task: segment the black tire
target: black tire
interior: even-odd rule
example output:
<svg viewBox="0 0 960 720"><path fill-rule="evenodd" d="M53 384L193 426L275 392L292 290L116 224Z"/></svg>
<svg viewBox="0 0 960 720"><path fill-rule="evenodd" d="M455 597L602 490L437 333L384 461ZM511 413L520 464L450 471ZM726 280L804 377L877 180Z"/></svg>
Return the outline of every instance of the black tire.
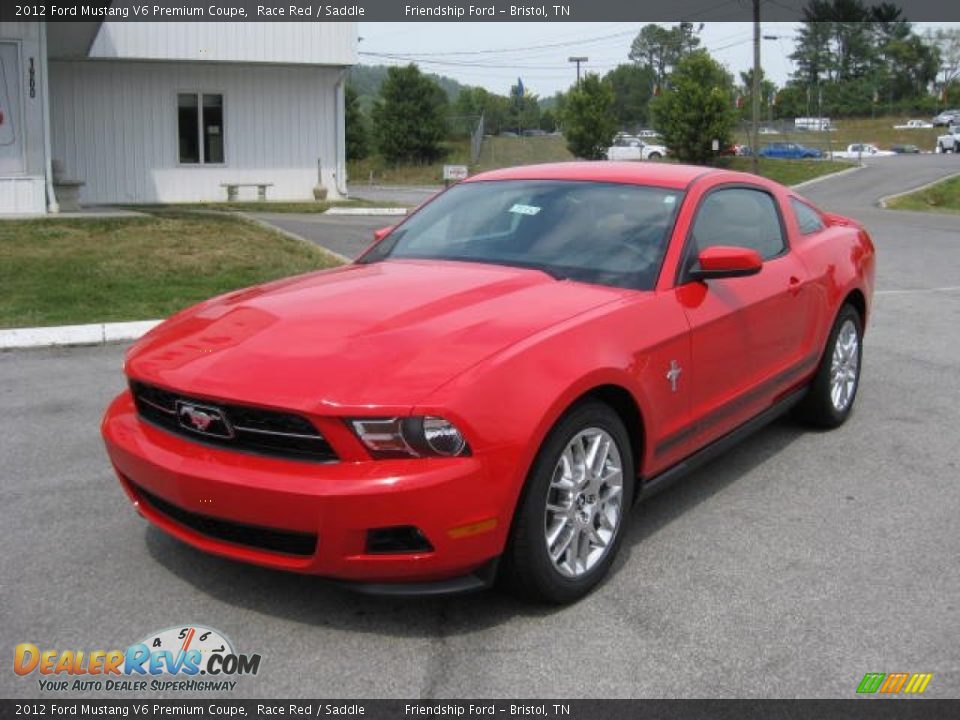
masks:
<svg viewBox="0 0 960 720"><path fill-rule="evenodd" d="M658 160L662 158L662 154L658 152L653 152L648 156L648 160Z"/></svg>
<svg viewBox="0 0 960 720"><path fill-rule="evenodd" d="M558 422L547 436L530 471L515 514L506 550L502 559L500 579L507 588L525 599L541 603L564 604L577 600L593 589L606 575L616 556L628 525L635 484L634 461L630 439L622 421L608 405L597 401L586 401L571 408ZM612 438L619 454L622 476L622 492L619 521L605 552L592 567L577 577L567 577L555 565L549 555L545 533L547 504L555 469L568 445L583 431L594 428L604 431Z"/></svg>
<svg viewBox="0 0 960 720"><path fill-rule="evenodd" d="M817 371L807 394L796 409L796 417L813 426L827 429L837 427L845 422L852 412L859 387L862 367L863 325L859 312L852 305L846 304L841 307L830 333ZM854 384L847 401L843 407L837 407L832 396L831 372L834 354L841 331L849 322L855 330L857 343L855 377Z"/></svg>

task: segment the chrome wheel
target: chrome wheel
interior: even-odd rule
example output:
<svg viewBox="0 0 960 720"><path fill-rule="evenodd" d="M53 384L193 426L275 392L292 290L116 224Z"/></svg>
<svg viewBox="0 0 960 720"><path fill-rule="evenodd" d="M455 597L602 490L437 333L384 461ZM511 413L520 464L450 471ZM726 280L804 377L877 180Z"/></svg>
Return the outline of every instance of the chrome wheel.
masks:
<svg viewBox="0 0 960 720"><path fill-rule="evenodd" d="M599 428L591 427L576 434L567 445L555 466L548 491L544 519L544 529L547 551L554 566L563 576L576 578L591 570L610 550L621 522L623 491L623 467L619 449L611 434Z"/></svg>
<svg viewBox="0 0 960 720"><path fill-rule="evenodd" d="M830 372L830 396L834 409L839 412L845 411L853 400L859 375L860 345L859 333L856 326L852 320L847 319L842 325L837 335L832 356Z"/></svg>

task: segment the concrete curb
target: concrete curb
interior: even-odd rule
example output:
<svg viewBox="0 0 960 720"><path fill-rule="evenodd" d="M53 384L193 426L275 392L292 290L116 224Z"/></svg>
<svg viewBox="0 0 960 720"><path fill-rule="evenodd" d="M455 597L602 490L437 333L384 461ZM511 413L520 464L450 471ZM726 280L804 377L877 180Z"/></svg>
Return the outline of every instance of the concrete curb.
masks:
<svg viewBox="0 0 960 720"><path fill-rule="evenodd" d="M813 185L823 181L833 179L862 170L866 166L858 165L853 167L813 178L795 185L789 186L793 189L799 189Z"/></svg>
<svg viewBox="0 0 960 720"><path fill-rule="evenodd" d="M407 208L386 208L364 207L332 207L323 214L330 215L373 216L403 216L409 213Z"/></svg>
<svg viewBox="0 0 960 720"><path fill-rule="evenodd" d="M957 172L908 190L882 197L877 202L880 208L886 209L888 201L900 197L912 194L929 188L941 183L960 176L960 172Z"/></svg>
<svg viewBox="0 0 960 720"><path fill-rule="evenodd" d="M161 322L161 320L103 323L62 326L6 329L0 330L0 350L79 345L96 345L137 339Z"/></svg>

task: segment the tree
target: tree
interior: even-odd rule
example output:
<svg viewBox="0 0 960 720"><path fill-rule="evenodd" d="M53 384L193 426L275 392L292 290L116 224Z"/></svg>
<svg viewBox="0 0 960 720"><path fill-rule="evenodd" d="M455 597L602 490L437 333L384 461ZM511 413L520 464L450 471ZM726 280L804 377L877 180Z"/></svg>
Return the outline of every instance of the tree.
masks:
<svg viewBox="0 0 960 720"><path fill-rule="evenodd" d="M947 88L954 82L960 79L960 28L938 28L935 32L928 31L925 38L928 44L937 48L940 62L938 82L940 88Z"/></svg>
<svg viewBox="0 0 960 720"><path fill-rule="evenodd" d="M553 109L547 108L542 111L540 119L540 129L544 130L545 132L552 133L556 131L558 127L558 121L557 116Z"/></svg>
<svg viewBox="0 0 960 720"><path fill-rule="evenodd" d="M916 107L928 102L927 88L936 77L942 53L932 34L925 38L916 34L897 6L888 2L868 6L864 0L810 0L802 11L803 24L799 32L795 51L791 56L797 67L790 84L804 87L806 95L817 99L816 107L824 114L872 114L881 97L892 108L895 102L901 107ZM819 100L822 96L824 102L821 108Z"/></svg>
<svg viewBox="0 0 960 720"><path fill-rule="evenodd" d="M738 105L739 116L743 119L751 118L752 112L753 86L753 67L740 73L740 79L742 84L737 90L740 101ZM777 89L775 84L767 79L761 67L759 75L760 85L760 107L767 109L762 111L772 115L773 109L771 104Z"/></svg>
<svg viewBox="0 0 960 720"><path fill-rule="evenodd" d="M410 162L430 162L441 157L444 153L441 143L446 134L447 96L443 89L432 79L422 74L414 63L403 67L390 67L380 90L380 96L374 105L372 114L378 150L389 163Z"/></svg>
<svg viewBox="0 0 960 720"><path fill-rule="evenodd" d="M484 115L485 132L495 134L509 127L510 101L507 97L491 93L482 87L468 87L461 90L454 105L453 111L455 115L477 117Z"/></svg>
<svg viewBox="0 0 960 720"><path fill-rule="evenodd" d="M694 31L692 22L683 22L677 26L668 28L652 23L644 26L631 44L629 59L642 67L646 67L652 70L655 83L662 87L668 74L684 56L694 51L701 43Z"/></svg>
<svg viewBox="0 0 960 720"><path fill-rule="evenodd" d="M617 121L613 111L614 101L614 93L609 83L604 82L595 74L591 73L586 75L577 87L573 87L566 95L563 104L563 115L564 133L569 151L577 157L588 159L603 159L617 131Z"/></svg>
<svg viewBox="0 0 960 720"><path fill-rule="evenodd" d="M614 94L614 111L619 125L622 129L640 127L648 121L648 107L654 83L654 72L650 67L628 64L621 64L604 76L604 81L610 85Z"/></svg>
<svg viewBox="0 0 960 720"><path fill-rule="evenodd" d="M680 161L703 164L713 159L712 140L718 140L721 148L729 145L735 121L731 99L732 80L723 67L713 60L706 51L699 50L683 58L669 77L669 89L651 102L654 126L667 146Z"/></svg>
<svg viewBox="0 0 960 720"><path fill-rule="evenodd" d="M530 93L519 83L511 87L509 101L509 113L506 126L512 131L519 133L526 129L539 128L540 118L540 108L537 96Z"/></svg>
<svg viewBox="0 0 960 720"><path fill-rule="evenodd" d="M347 160L357 160L365 158L368 154L369 150L367 126L359 104L359 97L353 86L348 83L345 87L344 103L345 107L345 143Z"/></svg>

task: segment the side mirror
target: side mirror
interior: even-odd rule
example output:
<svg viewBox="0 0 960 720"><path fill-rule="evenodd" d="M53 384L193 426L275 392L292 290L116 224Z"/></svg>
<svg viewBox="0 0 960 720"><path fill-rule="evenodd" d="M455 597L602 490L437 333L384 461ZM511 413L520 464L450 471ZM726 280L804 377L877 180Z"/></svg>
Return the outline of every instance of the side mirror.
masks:
<svg viewBox="0 0 960 720"><path fill-rule="evenodd" d="M755 250L741 247L725 246L716 246L703 250L698 257L698 267L690 273L693 278L699 280L741 277L757 274L761 271L763 262L759 253Z"/></svg>
<svg viewBox="0 0 960 720"><path fill-rule="evenodd" d="M393 230L395 226L386 226L388 227L381 228L374 231L373 236L374 243L378 243L384 238Z"/></svg>

